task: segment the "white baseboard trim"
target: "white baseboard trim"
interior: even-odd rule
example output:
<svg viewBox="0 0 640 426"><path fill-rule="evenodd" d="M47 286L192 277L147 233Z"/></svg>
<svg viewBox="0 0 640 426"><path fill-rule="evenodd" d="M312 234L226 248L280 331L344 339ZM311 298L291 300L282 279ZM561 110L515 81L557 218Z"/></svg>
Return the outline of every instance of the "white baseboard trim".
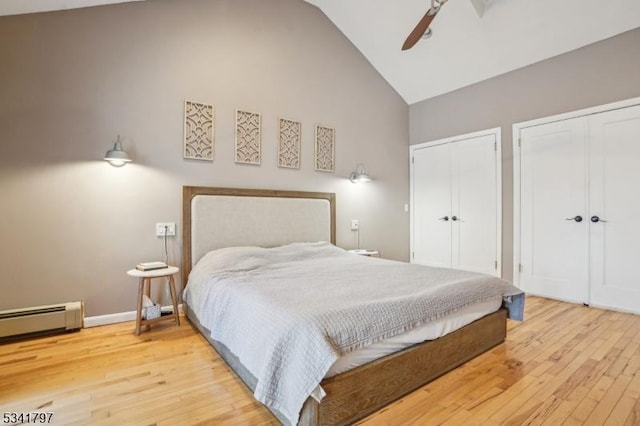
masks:
<svg viewBox="0 0 640 426"><path fill-rule="evenodd" d="M112 324L130 321L134 321L136 318L136 311L129 311L125 312L89 317L84 317L84 323L83 328L88 328L111 324ZM173 306L163 306L161 311L171 311ZM178 304L178 309L179 313L183 313L182 304Z"/></svg>

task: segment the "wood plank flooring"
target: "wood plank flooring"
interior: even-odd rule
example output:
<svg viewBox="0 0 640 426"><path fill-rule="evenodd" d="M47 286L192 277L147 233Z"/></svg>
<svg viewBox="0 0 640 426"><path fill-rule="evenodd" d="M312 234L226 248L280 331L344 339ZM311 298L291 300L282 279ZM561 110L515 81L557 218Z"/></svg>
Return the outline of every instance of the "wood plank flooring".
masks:
<svg viewBox="0 0 640 426"><path fill-rule="evenodd" d="M640 316L596 309L529 296L524 323L509 322L506 342L361 421L360 425L580 425L640 425ZM277 424L275 418L257 402L203 338L185 321L180 328L167 323L135 337L133 322L86 329L76 333L0 345L0 412L53 411L52 425L116 425Z"/></svg>

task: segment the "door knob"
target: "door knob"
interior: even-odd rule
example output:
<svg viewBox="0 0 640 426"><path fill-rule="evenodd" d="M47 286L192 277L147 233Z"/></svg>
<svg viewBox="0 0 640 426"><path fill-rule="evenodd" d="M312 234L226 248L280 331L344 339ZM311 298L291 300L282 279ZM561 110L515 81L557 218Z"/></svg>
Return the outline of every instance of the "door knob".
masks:
<svg viewBox="0 0 640 426"><path fill-rule="evenodd" d="M452 216L452 221L456 221L460 219L456 216Z"/></svg>
<svg viewBox="0 0 640 426"><path fill-rule="evenodd" d="M443 221L448 221L449 219L449 217L448 216L444 216L444 217L438 219L438 220Z"/></svg>
<svg viewBox="0 0 640 426"><path fill-rule="evenodd" d="M599 222L603 222L605 223L608 221L599 218L597 215L595 215L590 218L591 222L595 223Z"/></svg>
<svg viewBox="0 0 640 426"><path fill-rule="evenodd" d="M567 221L574 221L580 223L578 222L582 222L583 219L582 216L578 215L572 218L566 218ZM592 220L593 222L593 217Z"/></svg>

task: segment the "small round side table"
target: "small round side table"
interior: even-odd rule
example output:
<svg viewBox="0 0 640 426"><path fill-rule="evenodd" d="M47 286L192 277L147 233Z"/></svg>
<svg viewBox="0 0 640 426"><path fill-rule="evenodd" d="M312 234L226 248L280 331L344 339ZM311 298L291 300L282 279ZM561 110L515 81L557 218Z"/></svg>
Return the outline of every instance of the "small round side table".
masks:
<svg viewBox="0 0 640 426"><path fill-rule="evenodd" d="M175 320L176 325L180 325L178 309L177 296L175 285L174 275L179 271L179 268L172 266L165 268L148 271L142 271L135 269L127 271L128 275L139 279L137 307L136 324L136 335L140 334L142 326L147 326L147 330L152 323L168 320ZM173 314L167 315L152 319L142 319L143 294L146 294L148 298L150 294L151 280L154 278L167 278L173 306Z"/></svg>

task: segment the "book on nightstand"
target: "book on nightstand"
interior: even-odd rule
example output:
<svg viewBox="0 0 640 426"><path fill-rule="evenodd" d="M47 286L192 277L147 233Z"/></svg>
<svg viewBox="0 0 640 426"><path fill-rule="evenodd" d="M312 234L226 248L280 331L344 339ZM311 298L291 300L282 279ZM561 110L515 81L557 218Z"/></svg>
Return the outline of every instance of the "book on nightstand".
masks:
<svg viewBox="0 0 640 426"><path fill-rule="evenodd" d="M169 266L164 262L158 261L154 261L152 262L146 262L140 263L136 265L136 269L142 271L149 271L167 268Z"/></svg>

